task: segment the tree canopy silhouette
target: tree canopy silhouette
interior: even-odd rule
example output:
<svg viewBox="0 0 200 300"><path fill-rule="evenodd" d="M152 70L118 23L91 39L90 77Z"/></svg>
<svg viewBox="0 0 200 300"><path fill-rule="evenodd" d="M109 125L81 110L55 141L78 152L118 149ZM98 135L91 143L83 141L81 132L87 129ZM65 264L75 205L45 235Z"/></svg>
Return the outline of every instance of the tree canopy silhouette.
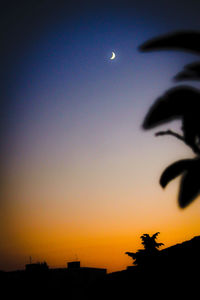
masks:
<svg viewBox="0 0 200 300"><path fill-rule="evenodd" d="M156 239L157 239L158 234L160 234L161 233L157 232L151 236L148 234L144 234L140 237L142 241L142 245L144 246L144 249L139 249L136 253L128 252L124 253L127 254L129 256L134 260L133 264L137 266L143 266L150 263L153 263L154 259L154 258L158 253L160 245L161 246L165 244L161 243L157 243Z"/></svg>
<svg viewBox="0 0 200 300"><path fill-rule="evenodd" d="M181 120L182 124L182 135L171 130L156 132L156 136L170 135L176 137L190 147L196 156L192 159L181 160L174 163L167 167L162 174L160 179L160 183L163 188L172 180L182 174L179 191L178 202L180 207L183 208L193 201L200 193L200 183L199 179L200 169L200 90L186 85L182 85L168 90L158 98L150 108L142 124L144 130L151 129L155 127L177 119ZM180 50L193 52L200 55L200 32L194 31L180 31L161 36L148 41L139 47L139 50L144 52L156 50ZM175 81L189 80L200 80L200 62L198 61L185 66L183 70L177 74L174 78Z"/></svg>

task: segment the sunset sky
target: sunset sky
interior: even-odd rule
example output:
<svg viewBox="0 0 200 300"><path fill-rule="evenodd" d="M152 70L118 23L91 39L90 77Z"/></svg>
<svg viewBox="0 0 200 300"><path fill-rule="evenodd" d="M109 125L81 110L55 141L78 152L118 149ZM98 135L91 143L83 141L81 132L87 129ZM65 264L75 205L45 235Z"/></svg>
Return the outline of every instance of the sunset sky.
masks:
<svg viewBox="0 0 200 300"><path fill-rule="evenodd" d="M177 159L194 157L193 153L183 144L172 137L154 137L155 131L142 131L141 125L147 111L156 98L169 88L176 85L171 79L187 63L195 61L197 56L188 53L168 51L148 53L139 53L138 46L150 38L176 30L189 29L200 29L199 15L200 9L200 1L167 0L153 1L144 0L120 1L40 1L10 1L1 11L0 85L1 101L1 144L0 261L0 269L5 270L23 269L31 256L33 262L46 260L50 267L65 267L67 261L80 259L82 266L101 267L107 268L109 272L123 269L132 264L131 258L124 254L127 251L137 251L141 246L140 236L144 233L152 234L159 231L158 241L164 243L166 247L200 234L200 199L196 199L191 205L184 209L178 208L177 197L179 178L175 180L164 190L159 186L159 177L164 168ZM164 128L180 127L179 123L167 124ZM116 54L116 59L110 60L113 50ZM199 86L197 82L190 82L194 86Z"/></svg>

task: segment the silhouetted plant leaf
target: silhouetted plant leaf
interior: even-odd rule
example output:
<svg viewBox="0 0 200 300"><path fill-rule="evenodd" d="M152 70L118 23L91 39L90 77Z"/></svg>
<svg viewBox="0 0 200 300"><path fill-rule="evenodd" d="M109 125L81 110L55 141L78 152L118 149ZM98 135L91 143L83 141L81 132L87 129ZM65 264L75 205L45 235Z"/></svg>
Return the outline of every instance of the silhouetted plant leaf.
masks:
<svg viewBox="0 0 200 300"><path fill-rule="evenodd" d="M152 235L152 238L155 240L160 233L161 232L156 232L156 233Z"/></svg>
<svg viewBox="0 0 200 300"><path fill-rule="evenodd" d="M186 65L182 71L177 74L174 78L174 80L178 81L187 80L200 80L200 62L196 62L191 64Z"/></svg>
<svg viewBox="0 0 200 300"><path fill-rule="evenodd" d="M180 119L187 116L191 116L191 117L194 122L194 114L196 115L198 109L198 118L199 120L200 100L200 93L198 89L188 86L180 86L178 87L172 88L166 91L163 96L159 97L155 102L150 108L146 116L142 125L144 129L150 129L157 126L176 119Z"/></svg>
<svg viewBox="0 0 200 300"><path fill-rule="evenodd" d="M167 167L162 174L160 178L160 185L164 188L170 181L174 179L178 176L180 175L190 167L193 162L193 159L184 159L186 160L181 160L174 163Z"/></svg>
<svg viewBox="0 0 200 300"><path fill-rule="evenodd" d="M161 176L160 181L161 186L164 187L173 179L182 174L182 179L180 184L180 188L178 202L180 207L184 208L195 199L200 192L200 182L199 178L200 170L200 90L187 86L183 86L170 89L162 96L158 98L150 108L144 120L142 125L144 129L150 129L173 120L180 119L182 122L182 126L183 136L171 130L161 131L156 133L155 136L169 135L173 136L181 140L192 149L194 153L198 155L196 159L191 159L178 161L166 168ZM142 51L165 50L179 50L195 52L200 54L200 31L181 31L168 34L149 40L138 48ZM178 81L183 80L200 80L200 62L196 62L191 64L186 65L183 70L173 78Z"/></svg>
<svg viewBox="0 0 200 300"><path fill-rule="evenodd" d="M175 81L185 81L187 80L196 81L200 80L200 73L188 71L181 71L183 72L179 72L174 78Z"/></svg>
<svg viewBox="0 0 200 300"><path fill-rule="evenodd" d="M195 52L199 54L200 54L200 32L196 31L177 31L179 32L175 32L161 36L157 38L152 39L146 42L139 47L139 50L142 51L163 50L181 50Z"/></svg>
<svg viewBox="0 0 200 300"><path fill-rule="evenodd" d="M187 70L200 72L200 62L198 61L199 62L195 62L185 65L184 69L188 69Z"/></svg>
<svg viewBox="0 0 200 300"><path fill-rule="evenodd" d="M200 183L199 176L200 172L197 176L196 172L192 171L185 173L182 178L180 185L180 188L178 200L179 205L181 208L185 208L188 205L198 196L200 189Z"/></svg>

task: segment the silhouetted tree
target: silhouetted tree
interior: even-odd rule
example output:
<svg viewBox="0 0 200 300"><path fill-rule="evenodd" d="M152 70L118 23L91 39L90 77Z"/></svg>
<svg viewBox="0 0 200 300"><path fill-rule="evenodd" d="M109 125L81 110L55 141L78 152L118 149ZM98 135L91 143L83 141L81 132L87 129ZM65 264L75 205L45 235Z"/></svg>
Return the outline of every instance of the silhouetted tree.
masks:
<svg viewBox="0 0 200 300"><path fill-rule="evenodd" d="M150 129L162 124L179 119L182 123L182 135L171 130L156 132L156 136L170 135L179 139L192 149L196 156L196 158L177 161L165 169L160 179L160 183L163 188L172 180L182 174L178 199L179 206L183 208L193 201L200 194L200 183L199 179L200 169L200 90L186 85L182 85L168 90L160 97L157 99L148 112L144 120L143 125L143 129ZM159 37L146 42L138 48L142 51L161 50L179 50L190 51L200 55L200 32L192 31L181 31ZM186 65L182 71L177 74L174 78L176 81L189 80L200 80L200 61Z"/></svg>
<svg viewBox="0 0 200 300"><path fill-rule="evenodd" d="M165 245L162 243L157 243L156 240L157 237L160 232L158 232L156 233L151 236L148 234L143 234L140 238L142 239L142 243L144 247L145 250L151 252L157 251L160 246Z"/></svg>
<svg viewBox="0 0 200 300"><path fill-rule="evenodd" d="M158 253L160 245L161 246L165 244L161 243L157 243L156 240L159 233L159 231L151 236L148 234L144 234L140 237L142 241L142 245L144 246L144 249L141 249L136 252L137 253L128 252L124 253L131 257L134 261L133 264L139 266L143 266L150 263L153 263L154 259L154 258Z"/></svg>

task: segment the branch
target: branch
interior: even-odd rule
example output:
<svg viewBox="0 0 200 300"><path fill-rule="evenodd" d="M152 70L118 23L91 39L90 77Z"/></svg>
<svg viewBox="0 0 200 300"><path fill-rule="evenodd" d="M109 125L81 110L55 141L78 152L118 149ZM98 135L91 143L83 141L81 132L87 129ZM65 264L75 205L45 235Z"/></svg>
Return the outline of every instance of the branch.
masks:
<svg viewBox="0 0 200 300"><path fill-rule="evenodd" d="M170 130L166 130L168 131L162 131L155 133L155 136L157 136L170 135L175 137L183 142L192 149L194 153L200 155L200 150L198 146L194 144L192 145L188 143L187 142L183 136L177 133Z"/></svg>
<svg viewBox="0 0 200 300"><path fill-rule="evenodd" d="M184 143L185 141L184 137L175 132L171 131L172 130L168 130L166 131L162 131L155 133L155 136L170 135L171 135L183 141Z"/></svg>

